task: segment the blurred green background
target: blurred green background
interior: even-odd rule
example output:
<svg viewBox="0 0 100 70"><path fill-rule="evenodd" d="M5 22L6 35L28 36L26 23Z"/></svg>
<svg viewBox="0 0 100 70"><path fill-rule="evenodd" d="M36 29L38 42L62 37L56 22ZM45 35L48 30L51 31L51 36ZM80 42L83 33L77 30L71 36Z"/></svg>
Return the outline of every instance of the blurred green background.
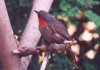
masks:
<svg viewBox="0 0 100 70"><path fill-rule="evenodd" d="M54 0L54 1L50 10L50 13L56 18L62 22L66 25L69 32L72 37L78 41L78 44L72 46L72 48L76 56L79 67L79 70L100 70L100 47L99 49L100 45L100 0ZM9 15L13 30L14 30L14 34L19 37L23 31L29 18L32 7L32 0L5 0L7 8ZM67 57L65 52L52 52L52 54L50 56L49 62L46 68L46 70L71 70L71 63L68 57ZM32 61L29 66L28 70L39 70L40 65L43 58L43 54L42 54L38 57L37 55L33 55Z"/></svg>

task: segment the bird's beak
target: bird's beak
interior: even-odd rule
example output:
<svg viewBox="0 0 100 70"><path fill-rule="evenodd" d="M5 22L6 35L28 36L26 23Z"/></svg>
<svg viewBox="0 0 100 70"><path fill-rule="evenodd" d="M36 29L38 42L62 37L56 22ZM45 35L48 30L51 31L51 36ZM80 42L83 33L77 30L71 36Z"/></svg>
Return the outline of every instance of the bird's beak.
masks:
<svg viewBox="0 0 100 70"><path fill-rule="evenodd" d="M39 11L33 10L38 14L39 14Z"/></svg>

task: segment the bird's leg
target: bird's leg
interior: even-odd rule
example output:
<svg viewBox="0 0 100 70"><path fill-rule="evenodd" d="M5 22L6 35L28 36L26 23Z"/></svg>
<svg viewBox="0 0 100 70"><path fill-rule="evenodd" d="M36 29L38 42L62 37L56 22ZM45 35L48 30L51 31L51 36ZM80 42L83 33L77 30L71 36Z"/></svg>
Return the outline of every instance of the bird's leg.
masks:
<svg viewBox="0 0 100 70"><path fill-rule="evenodd" d="M71 44L66 44L65 49L66 47L66 52L68 52L68 53L71 57L72 65L72 69L74 70L78 70L78 68L76 60L74 53L71 49Z"/></svg>

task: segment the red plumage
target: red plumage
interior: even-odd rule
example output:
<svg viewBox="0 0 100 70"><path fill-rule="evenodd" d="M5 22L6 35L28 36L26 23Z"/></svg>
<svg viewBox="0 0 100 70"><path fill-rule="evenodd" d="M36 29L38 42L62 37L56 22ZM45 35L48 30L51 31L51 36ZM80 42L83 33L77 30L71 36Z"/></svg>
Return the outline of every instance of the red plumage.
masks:
<svg viewBox="0 0 100 70"><path fill-rule="evenodd" d="M46 26L46 21L44 21L44 19L40 17L39 18L39 22L40 22L42 23L38 23L42 26Z"/></svg>

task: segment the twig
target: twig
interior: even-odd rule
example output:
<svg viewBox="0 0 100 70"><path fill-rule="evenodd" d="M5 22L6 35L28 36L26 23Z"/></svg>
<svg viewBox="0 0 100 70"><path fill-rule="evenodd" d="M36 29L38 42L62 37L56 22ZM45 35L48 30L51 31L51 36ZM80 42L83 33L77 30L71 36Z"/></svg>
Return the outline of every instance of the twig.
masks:
<svg viewBox="0 0 100 70"><path fill-rule="evenodd" d="M22 55L21 54L23 55L21 56L26 56L32 54L38 54L42 52L48 51L49 52L58 51L62 51L66 50L65 44L52 44L54 45L50 45L52 46L47 48L45 45L43 45L29 49L27 50L31 52L22 53L17 49L13 50L14 53Z"/></svg>

